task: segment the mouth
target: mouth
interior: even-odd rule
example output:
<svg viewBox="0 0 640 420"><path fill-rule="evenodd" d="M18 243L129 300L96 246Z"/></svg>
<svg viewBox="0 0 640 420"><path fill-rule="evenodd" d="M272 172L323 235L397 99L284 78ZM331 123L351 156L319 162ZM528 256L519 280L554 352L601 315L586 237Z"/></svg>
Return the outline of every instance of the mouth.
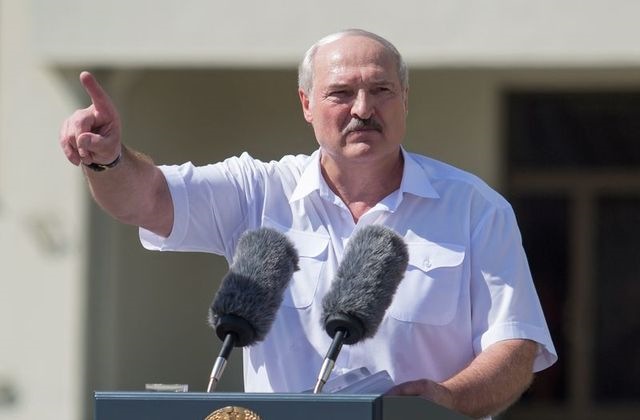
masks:
<svg viewBox="0 0 640 420"><path fill-rule="evenodd" d="M345 134L345 136L351 137L363 137L371 134L372 133L379 133L382 131L381 130L373 128L362 128L358 129L348 130Z"/></svg>
<svg viewBox="0 0 640 420"><path fill-rule="evenodd" d="M372 127L361 127L363 128L358 128L350 130L348 131L351 132L367 132L372 131L381 132L381 130L380 128Z"/></svg>

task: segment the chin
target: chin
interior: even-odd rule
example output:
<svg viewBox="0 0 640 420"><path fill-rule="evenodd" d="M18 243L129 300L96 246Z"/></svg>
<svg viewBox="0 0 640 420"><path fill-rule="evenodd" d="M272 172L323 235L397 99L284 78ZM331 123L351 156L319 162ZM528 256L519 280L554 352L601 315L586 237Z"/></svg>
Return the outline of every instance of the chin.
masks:
<svg viewBox="0 0 640 420"><path fill-rule="evenodd" d="M347 142L344 149L348 153L371 153L377 149L375 142L369 139L359 139L361 140Z"/></svg>
<svg viewBox="0 0 640 420"><path fill-rule="evenodd" d="M343 156L347 159L354 162L370 162L374 161L382 156L383 154L381 149L371 144L364 142L349 145L346 149L343 150Z"/></svg>

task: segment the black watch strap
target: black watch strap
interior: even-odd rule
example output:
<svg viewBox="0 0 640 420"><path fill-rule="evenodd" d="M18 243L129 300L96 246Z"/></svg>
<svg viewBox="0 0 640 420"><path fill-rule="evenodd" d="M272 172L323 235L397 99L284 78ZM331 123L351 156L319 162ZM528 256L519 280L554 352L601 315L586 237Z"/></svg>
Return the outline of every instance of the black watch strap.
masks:
<svg viewBox="0 0 640 420"><path fill-rule="evenodd" d="M83 162L83 165L87 168L97 172L100 172L105 170L110 169L116 166L120 163L123 154L119 154L117 158L113 161L112 162L107 164L103 164L95 163L87 164Z"/></svg>

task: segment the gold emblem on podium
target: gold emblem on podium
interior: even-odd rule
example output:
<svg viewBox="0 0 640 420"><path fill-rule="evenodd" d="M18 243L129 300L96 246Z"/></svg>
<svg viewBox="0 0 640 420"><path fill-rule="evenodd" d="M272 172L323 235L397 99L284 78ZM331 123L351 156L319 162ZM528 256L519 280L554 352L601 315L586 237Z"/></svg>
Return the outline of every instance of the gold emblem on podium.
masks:
<svg viewBox="0 0 640 420"><path fill-rule="evenodd" d="M252 411L248 409L242 407L234 406L227 406L214 411L208 416L203 420L261 420L261 417Z"/></svg>

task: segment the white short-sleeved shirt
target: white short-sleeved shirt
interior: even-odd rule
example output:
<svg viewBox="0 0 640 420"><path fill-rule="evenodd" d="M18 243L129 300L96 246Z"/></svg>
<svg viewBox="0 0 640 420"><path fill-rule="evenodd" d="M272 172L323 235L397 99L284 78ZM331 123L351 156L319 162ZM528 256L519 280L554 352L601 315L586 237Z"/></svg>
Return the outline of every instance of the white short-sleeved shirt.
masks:
<svg viewBox="0 0 640 420"><path fill-rule="evenodd" d="M289 156L267 163L253 159L246 153L213 165L196 167L190 163L161 167L169 185L174 205L174 227L168 239L140 229L141 240L146 249L209 252L223 255L231 262L239 236L246 230L267 226L285 233L297 247L301 269L295 273L272 328L264 341L244 349L244 379L246 392L296 392L312 388L331 340L320 324L321 301L330 286L349 239L357 229L370 224L384 224L404 237L409 249L409 266L375 337L353 346L343 346L333 374L365 366L372 372L387 370L396 383L423 378L442 381L462 370L484 349L497 341L514 338L530 339L540 343L533 371L542 370L554 363L557 357L531 277L516 221L510 205L497 193L476 177L438 161L404 151L404 172L400 188L371 209L355 224L347 207L330 189L321 175L318 150L310 156Z"/></svg>

